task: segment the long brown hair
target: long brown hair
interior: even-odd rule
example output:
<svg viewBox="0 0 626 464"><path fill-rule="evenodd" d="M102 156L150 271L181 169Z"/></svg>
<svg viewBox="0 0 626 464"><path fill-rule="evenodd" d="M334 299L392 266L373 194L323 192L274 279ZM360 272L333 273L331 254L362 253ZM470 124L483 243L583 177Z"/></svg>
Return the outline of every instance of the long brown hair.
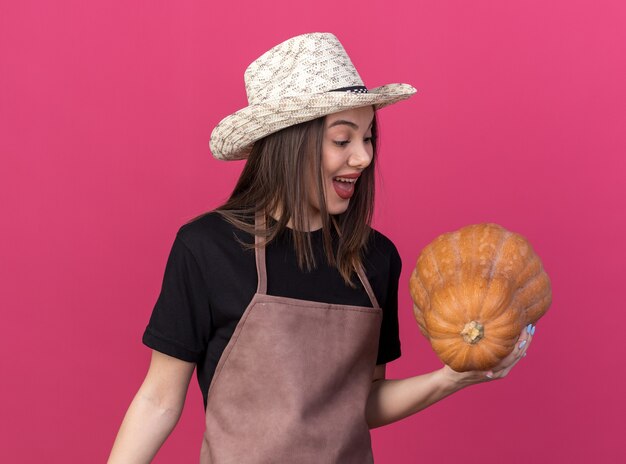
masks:
<svg viewBox="0 0 626 464"><path fill-rule="evenodd" d="M324 196L324 183L322 175L322 147L325 125L325 117L291 126L255 142L243 170L229 199L215 210L236 227L250 234L262 236L262 246L267 245L286 229L290 230L300 268L309 270L316 267L309 233L302 232L309 230L307 209L310 202L308 186L302 179L310 179L310 172L316 172L316 189L322 221L324 249L329 265L337 267L347 285L355 287L351 277L355 266L362 266L362 252L366 251L370 232L374 203L377 124L375 115L372 127L373 158L370 164L362 173L356 185L347 210L342 214L331 216L327 212ZM249 221L259 209L269 213L279 211L279 217L273 224L267 223L266 232L257 231ZM331 235L331 227L335 227L340 237L335 257ZM250 249L255 244L242 244ZM291 219L292 229L286 226Z"/></svg>

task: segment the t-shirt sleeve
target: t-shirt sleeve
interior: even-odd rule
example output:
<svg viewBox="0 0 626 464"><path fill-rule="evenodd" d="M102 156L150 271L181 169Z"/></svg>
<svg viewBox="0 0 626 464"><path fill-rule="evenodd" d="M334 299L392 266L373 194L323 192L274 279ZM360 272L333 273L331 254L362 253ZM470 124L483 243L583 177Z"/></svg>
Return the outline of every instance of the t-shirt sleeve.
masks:
<svg viewBox="0 0 626 464"><path fill-rule="evenodd" d="M202 357L205 351L211 328L211 322L208 289L199 265L190 249L182 239L179 232L174 241L166 265L161 290L142 338L142 342L150 348L185 361L197 363Z"/></svg>
<svg viewBox="0 0 626 464"><path fill-rule="evenodd" d="M377 364L385 364L401 357L401 345L399 335L398 312L398 294L399 282L402 266L401 258L395 246L391 243L389 275L389 280L386 300L382 305L383 313L383 317L380 334Z"/></svg>

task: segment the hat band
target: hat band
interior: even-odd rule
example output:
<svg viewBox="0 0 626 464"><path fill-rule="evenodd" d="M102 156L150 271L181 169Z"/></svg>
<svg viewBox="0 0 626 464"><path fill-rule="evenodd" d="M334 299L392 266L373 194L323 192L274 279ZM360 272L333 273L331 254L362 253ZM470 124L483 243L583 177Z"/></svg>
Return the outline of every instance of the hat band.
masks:
<svg viewBox="0 0 626 464"><path fill-rule="evenodd" d="M342 91L346 92L359 93L368 93L367 87L363 86L351 86L349 87L345 87L331 90L330 92L337 92Z"/></svg>

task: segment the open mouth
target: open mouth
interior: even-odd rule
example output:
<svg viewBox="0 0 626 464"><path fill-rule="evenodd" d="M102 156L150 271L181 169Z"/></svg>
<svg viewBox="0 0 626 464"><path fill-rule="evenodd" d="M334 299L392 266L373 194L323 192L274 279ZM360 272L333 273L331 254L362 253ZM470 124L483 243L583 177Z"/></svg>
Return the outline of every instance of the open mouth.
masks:
<svg viewBox="0 0 626 464"><path fill-rule="evenodd" d="M348 199L354 194L355 184L358 178L353 178L337 176L333 178L333 186L338 196L343 199Z"/></svg>

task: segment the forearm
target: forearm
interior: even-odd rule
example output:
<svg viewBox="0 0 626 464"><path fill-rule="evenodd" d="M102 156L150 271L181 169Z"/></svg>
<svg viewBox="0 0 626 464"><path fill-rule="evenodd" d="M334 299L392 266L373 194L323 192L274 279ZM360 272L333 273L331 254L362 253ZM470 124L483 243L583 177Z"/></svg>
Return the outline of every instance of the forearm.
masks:
<svg viewBox="0 0 626 464"><path fill-rule="evenodd" d="M182 406L170 407L160 406L158 402L140 389L130 405L116 437L109 459L107 464L130 464L149 463L174 428L182 412Z"/></svg>
<svg viewBox="0 0 626 464"><path fill-rule="evenodd" d="M407 417L429 406L468 385L456 380L447 374L446 368L421 375L404 379L380 379L373 382L366 406L366 419L370 428L380 427Z"/></svg>

